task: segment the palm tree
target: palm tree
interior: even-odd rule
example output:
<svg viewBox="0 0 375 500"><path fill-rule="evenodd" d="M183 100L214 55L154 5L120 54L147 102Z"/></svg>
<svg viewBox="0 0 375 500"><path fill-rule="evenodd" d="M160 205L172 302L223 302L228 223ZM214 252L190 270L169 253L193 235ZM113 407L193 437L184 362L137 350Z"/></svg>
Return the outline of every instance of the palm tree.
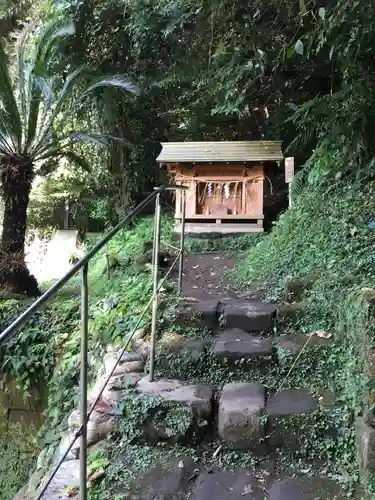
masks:
<svg viewBox="0 0 375 500"><path fill-rule="evenodd" d="M91 133L91 131L68 131L81 107L99 91L109 87L124 91L136 93L137 89L125 76L118 75L88 80L88 68L82 67L69 73L61 80L51 74L51 69L56 61L61 41L74 33L72 25L57 28L53 25L47 25L30 45L31 30L29 29L20 34L14 48L14 57L10 60L0 39L0 183L4 206L3 224L0 246L0 287L5 288L14 293L25 293L30 296L39 295L39 288L35 278L31 276L24 262L25 236L30 192L35 175L43 173L43 165L52 160L57 164L63 156L80 168L89 169L85 159L73 151L74 143L82 141L92 141L107 148L117 138L109 135Z"/></svg>

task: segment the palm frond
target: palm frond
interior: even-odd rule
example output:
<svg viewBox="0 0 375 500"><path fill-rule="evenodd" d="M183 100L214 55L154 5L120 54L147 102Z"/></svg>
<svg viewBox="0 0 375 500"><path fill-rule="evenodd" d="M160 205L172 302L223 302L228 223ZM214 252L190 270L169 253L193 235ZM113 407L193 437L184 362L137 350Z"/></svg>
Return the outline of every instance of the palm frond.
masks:
<svg viewBox="0 0 375 500"><path fill-rule="evenodd" d="M51 108L45 107L43 111L43 115L41 122L40 130L32 144L31 150L33 154L40 154L46 140L58 114L61 112L64 104L71 98L72 92L75 86L83 76L88 69L83 66L70 73L67 77L61 90L55 99ZM69 108L69 113L66 113L67 119L72 117L70 111L74 105L74 103Z"/></svg>
<svg viewBox="0 0 375 500"><path fill-rule="evenodd" d="M51 81L47 81L47 79L42 77L38 77L37 79L36 77L36 86L40 88L41 93L44 100L43 102L46 109L48 111L50 110L52 105L55 101L55 95L53 89L53 82L52 78Z"/></svg>
<svg viewBox="0 0 375 500"><path fill-rule="evenodd" d="M7 114L3 114L3 120L12 138L18 147L20 146L22 137L22 128L21 119L14 92L9 72L9 59L5 51L3 43L0 37L0 109L6 110Z"/></svg>
<svg viewBox="0 0 375 500"><path fill-rule="evenodd" d="M29 100L29 95L30 83L32 74L31 65L27 57L27 42L31 27L31 22L28 27L24 29L17 35L14 49L16 64L16 68L17 72L16 77L16 96L20 104L21 118L26 117L27 109L27 104Z"/></svg>
<svg viewBox="0 0 375 500"><path fill-rule="evenodd" d="M116 142L120 143L125 146L132 146L127 140L114 136L107 134L98 134L82 132L76 132L69 135L66 137L71 138L75 141L80 142L91 142L95 143L100 146L110 147L111 143Z"/></svg>
<svg viewBox="0 0 375 500"><path fill-rule="evenodd" d="M32 56L32 72L33 74L28 91L28 101L26 107L26 114L27 124L25 142L25 151L27 151L35 140L38 133L38 124L45 124L46 120L46 115L50 113L53 97L52 88L49 92L49 98L45 103L43 91L46 91L47 82L45 78L53 55L53 49L57 46L57 42L74 33L74 27L71 23L63 26L59 24L51 23L44 26L38 37ZM39 116L42 110L44 116Z"/></svg>
<svg viewBox="0 0 375 500"><path fill-rule="evenodd" d="M9 61L3 46L0 42L0 155L22 154L37 162L52 158L66 157L83 167L87 167L84 160L70 150L74 142L90 142L103 147L108 147L115 142L130 146L129 141L107 134L97 134L86 131L67 133L70 128L70 123L76 112L88 97L98 98L99 94L96 90L108 88L139 94L139 89L125 75L114 75L94 80L86 67L80 67L67 76L60 91L56 93L56 79L49 76L55 54L55 49L59 46L57 42L74 33L73 25L59 26L53 23L45 25L39 33L30 27L19 35L16 45L16 69L13 83L9 73ZM91 85L86 83L91 80Z"/></svg>
<svg viewBox="0 0 375 500"><path fill-rule="evenodd" d="M35 137L37 130L39 115L40 108L42 104L42 93L36 78L34 78L32 84L31 94L29 104L27 126L25 132L26 133L24 150L26 152L30 144L31 144Z"/></svg>
<svg viewBox="0 0 375 500"><path fill-rule="evenodd" d="M138 86L131 82L129 78L124 75L115 75L110 78L102 78L97 81L89 86L82 95L82 99L83 99L90 95L96 89L108 87L112 88L116 88L120 90L138 95L140 94L140 90Z"/></svg>
<svg viewBox="0 0 375 500"><path fill-rule="evenodd" d="M14 152L17 149L8 126L9 122L9 114L4 110L0 110L0 153L10 155L14 154Z"/></svg>
<svg viewBox="0 0 375 500"><path fill-rule="evenodd" d="M48 66L51 61L51 50L55 47L57 42L74 34L74 25L70 23L62 25L59 22L55 23L49 23L43 26L43 28L38 36L33 54L35 76L40 76L44 75Z"/></svg>
<svg viewBox="0 0 375 500"><path fill-rule="evenodd" d="M47 144L43 151L39 154L33 156L35 162L42 162L48 159L56 157L61 156L66 146L66 144L61 144L59 140L58 144L51 142Z"/></svg>

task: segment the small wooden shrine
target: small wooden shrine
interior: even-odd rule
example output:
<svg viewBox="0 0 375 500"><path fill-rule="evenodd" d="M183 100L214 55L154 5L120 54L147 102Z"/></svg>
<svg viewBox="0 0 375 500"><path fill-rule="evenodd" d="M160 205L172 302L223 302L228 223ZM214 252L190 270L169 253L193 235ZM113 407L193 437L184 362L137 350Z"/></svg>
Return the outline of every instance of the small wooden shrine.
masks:
<svg viewBox="0 0 375 500"><path fill-rule="evenodd" d="M186 224L185 228L187 233L198 233L215 232L228 233L263 232L263 206L264 162L280 163L283 158L280 141L223 141L221 142L176 142L162 143L162 150L157 160L161 166L166 166L174 184L187 186L186 197ZM177 190L175 215L177 232L180 228L182 204L182 192Z"/></svg>

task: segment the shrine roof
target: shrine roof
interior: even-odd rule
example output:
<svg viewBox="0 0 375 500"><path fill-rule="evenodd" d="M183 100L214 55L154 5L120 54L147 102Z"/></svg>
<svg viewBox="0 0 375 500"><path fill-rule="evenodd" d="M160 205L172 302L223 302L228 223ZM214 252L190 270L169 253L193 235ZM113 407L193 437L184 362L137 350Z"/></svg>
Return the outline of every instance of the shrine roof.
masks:
<svg viewBox="0 0 375 500"><path fill-rule="evenodd" d="M222 141L218 142L170 142L162 143L162 150L157 159L158 162L168 163L205 162L243 162L266 161L280 161L284 158L281 147L282 141Z"/></svg>

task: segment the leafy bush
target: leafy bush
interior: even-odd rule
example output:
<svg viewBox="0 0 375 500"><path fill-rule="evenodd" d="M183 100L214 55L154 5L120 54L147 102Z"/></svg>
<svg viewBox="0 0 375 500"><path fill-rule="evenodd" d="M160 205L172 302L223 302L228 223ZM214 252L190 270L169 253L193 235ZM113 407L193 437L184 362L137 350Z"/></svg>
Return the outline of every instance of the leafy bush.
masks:
<svg viewBox="0 0 375 500"><path fill-rule="evenodd" d="M35 454L27 450L27 446L31 440L29 436L25 436L23 429L13 426L10 432L3 423L0 423L0 485L1 497L5 500L13 498L21 487L25 484L28 479L30 471L36 460Z"/></svg>
<svg viewBox="0 0 375 500"><path fill-rule="evenodd" d="M374 337L374 312L364 291L369 288L372 297L375 280L374 253L375 243L375 233L368 222L373 218L373 202L375 191L375 182L370 178L359 180L348 178L331 183L328 188L326 183L308 184L299 194L292 209L281 215L272 232L247 252L247 257L238 267L235 272L237 279L242 286L257 289L266 299L279 301L285 298L285 278L305 278L314 276L316 281L304 291L301 298L303 307L291 327L294 331L307 332L325 331L331 335L334 342L326 354L321 373L315 372L306 377L303 373L304 368L299 361L289 376L286 385L301 378L310 388L322 384L332 390L338 403L348 417L349 428L345 439L341 439L335 452L338 466L343 468L355 480L358 471L356 462L353 417L366 413L374 400L375 377L369 359Z"/></svg>
<svg viewBox="0 0 375 500"><path fill-rule="evenodd" d="M48 403L45 413L46 422L41 430L39 444L54 447L58 442L67 425L67 418L71 410L77 406L79 393L80 345L80 312L79 307L80 279L77 275L58 294L56 298L35 314L0 353L0 378L7 376L15 378L21 391L28 395L30 388L40 383L48 386ZM133 264L137 256L141 254L143 241L153 239L153 219L143 219L138 222L133 229L124 229L109 244L110 251L116 255L120 266L112 271L109 280L106 271L106 258L104 249L91 261L89 269L89 327L90 334L89 343L91 355L90 376L92 380L104 348L110 343L122 344L150 297L152 290L150 275L146 273L138 274ZM13 461L12 472L8 471L7 480L16 491L23 485L31 462L24 462L22 457L13 452L19 446L10 439L8 449L13 450L0 456L1 465L10 466L10 456ZM0 301L0 326L3 330L29 305L29 301ZM162 241L169 241L173 221L162 219ZM147 313L144 320L146 325L151 315ZM45 289L51 284L44 284Z"/></svg>
<svg viewBox="0 0 375 500"><path fill-rule="evenodd" d="M373 259L373 246L375 242L375 233L368 227L367 217L372 214L375 185L373 181L337 183L329 189L325 186L312 189L309 185L297 199L293 208L281 215L272 232L262 241L252 248L238 270L238 278L242 285L260 287L269 298L280 298L284 285L284 280L287 276L300 278L313 274L319 275L321 282L325 281L334 282L350 275L356 276L356 286L371 286L375 275L375 271L372 265Z"/></svg>

